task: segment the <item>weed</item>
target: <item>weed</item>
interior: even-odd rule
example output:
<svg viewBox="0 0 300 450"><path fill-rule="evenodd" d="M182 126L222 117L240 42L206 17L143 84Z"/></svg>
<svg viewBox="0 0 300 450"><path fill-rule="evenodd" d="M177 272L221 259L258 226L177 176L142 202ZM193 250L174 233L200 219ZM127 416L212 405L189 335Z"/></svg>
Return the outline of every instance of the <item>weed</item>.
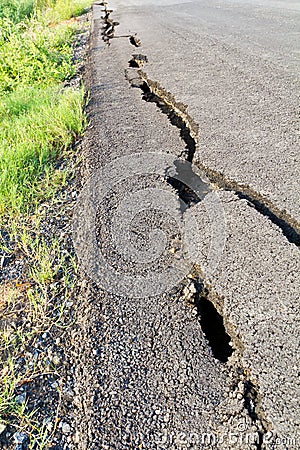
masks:
<svg viewBox="0 0 300 450"><path fill-rule="evenodd" d="M56 88L50 88L41 90L32 88L14 92L0 104L0 116L2 120L2 126L0 130L0 214L21 212L26 212L41 201L50 198L59 183L65 181L66 175L60 171L53 169L53 163L63 156L64 152L71 143L75 136L82 133L85 125L84 117L82 112L83 90L75 91L68 89L62 91Z"/></svg>
<svg viewBox="0 0 300 450"><path fill-rule="evenodd" d="M33 0L0 0L0 18L9 18L13 23L17 23L31 16L34 10L34 4Z"/></svg>
<svg viewBox="0 0 300 450"><path fill-rule="evenodd" d="M39 0L35 3L37 3L36 9L45 10L44 17L48 22L53 23L57 23L62 20L67 20L71 18L76 17L82 14L87 10L91 3L86 0L55 0L57 1L49 0Z"/></svg>
<svg viewBox="0 0 300 450"><path fill-rule="evenodd" d="M43 350L35 351L42 333L67 329L74 318L65 312L73 294L77 270L74 256L65 249L63 240L44 230L47 217L39 207L45 200L54 206L57 193L67 182L70 175L69 154L71 145L76 137L84 132L85 118L83 111L84 89L66 88L65 84L75 73L72 44L78 28L77 20L67 20L80 14L92 2L83 0L0 0L0 206L1 234L0 251L5 257L9 254L21 259L25 268L16 278L0 285L0 447L3 434L3 426L10 428L9 433L19 430L26 432L30 438L29 449L46 449L55 432L61 400L61 393L55 407L55 424L52 430L44 423L34 403L17 402L16 395L23 385L33 383L41 376L59 376L50 357Z"/></svg>
<svg viewBox="0 0 300 450"><path fill-rule="evenodd" d="M25 405L23 404L21 405L16 402L15 397L15 388L19 380L15 373L14 361L11 357L6 361L6 365L2 371L3 374L1 382L0 399L0 417L4 418L11 415L18 417L23 417Z"/></svg>
<svg viewBox="0 0 300 450"><path fill-rule="evenodd" d="M39 86L51 85L69 78L74 75L74 69L72 63L72 49L70 44L75 30L74 27L67 26L55 28L41 27L38 22L32 22L30 27L26 27L23 31L19 26L14 28L15 32L11 33L8 20L6 21L5 34L3 33L2 41L0 47L0 94L13 91L20 86L24 86L41 85Z"/></svg>

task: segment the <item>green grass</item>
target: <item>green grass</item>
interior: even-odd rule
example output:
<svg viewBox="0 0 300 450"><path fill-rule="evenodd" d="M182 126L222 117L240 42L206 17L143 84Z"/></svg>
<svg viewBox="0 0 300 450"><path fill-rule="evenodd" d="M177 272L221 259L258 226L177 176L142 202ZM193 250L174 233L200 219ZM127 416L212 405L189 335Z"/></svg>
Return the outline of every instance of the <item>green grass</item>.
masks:
<svg viewBox="0 0 300 450"><path fill-rule="evenodd" d="M49 0L39 0L37 3L39 9L42 10L49 5L45 16L48 21L53 22L57 22L61 20L66 20L70 18L78 16L84 12L90 6L91 2L86 0L55 0L57 1Z"/></svg>
<svg viewBox="0 0 300 450"><path fill-rule="evenodd" d="M40 21L44 17L53 22L53 20L59 21L69 19L69 18L78 16L84 12L90 5L92 1L82 0L0 0L0 18L9 18L13 23L17 23L33 15L38 16Z"/></svg>
<svg viewBox="0 0 300 450"><path fill-rule="evenodd" d="M34 8L34 4L33 0L0 0L0 18L9 18L12 22L17 23L23 20L33 14Z"/></svg>
<svg viewBox="0 0 300 450"><path fill-rule="evenodd" d="M54 237L46 242L39 227L43 216L38 206L45 200L55 203L54 194L66 183L69 171L68 158L71 145L77 137L83 133L85 125L85 116L83 111L84 89L65 88L64 82L74 76L75 70L72 60L73 51L72 45L78 26L75 20L67 20L80 14L92 2L84 0L0 0L0 228L8 230L12 241L0 243L0 250L10 253L22 254L27 265L26 290L18 289L19 279L12 280L16 290L6 292L4 282L4 303L0 306L11 315L20 294L28 308L23 311L27 319L27 324L12 330L9 324L0 331L0 426L12 426L14 430L26 430L30 437L29 449L45 449L52 438L49 432L38 420L37 411L27 411L25 404L19 405L16 401L15 395L18 382L45 371L46 359L32 367L25 363L24 374L16 362L28 344L32 346L39 335L45 330L65 328L70 325L65 312L65 302L72 296L75 282L76 264L73 256L63 249L63 243Z"/></svg>
<svg viewBox="0 0 300 450"><path fill-rule="evenodd" d="M56 160L62 158L65 150L72 142L75 136L82 134L85 124L82 110L83 100L83 90L62 89L61 83L71 78L75 71L72 59L72 43L77 27L76 23L64 23L65 20L81 13L91 2L84 0L26 0L16 1L0 0L0 160L0 215L14 216L18 213L26 213L35 208L38 203L53 193L53 187L63 180L64 176L53 169Z"/></svg>
<svg viewBox="0 0 300 450"><path fill-rule="evenodd" d="M72 143L74 136L82 133L84 128L84 116L82 111L83 89L75 91L68 89L62 91L58 88L39 89L31 88L25 88L17 91L9 95L0 105L0 116L1 120L0 137L0 213L5 214L21 212L26 212L51 194L51 174L54 174L53 163L64 154L64 150Z"/></svg>
<svg viewBox="0 0 300 450"><path fill-rule="evenodd" d="M16 90L21 86L28 86L37 85L42 86L53 85L69 78L74 74L74 70L72 62L72 50L71 43L73 39L74 27L59 27L53 28L45 27L34 21L31 26L22 31L22 26L14 26L15 32L5 31L7 36L2 38L2 42L0 42L0 95ZM12 24L7 21L6 22L6 29Z"/></svg>

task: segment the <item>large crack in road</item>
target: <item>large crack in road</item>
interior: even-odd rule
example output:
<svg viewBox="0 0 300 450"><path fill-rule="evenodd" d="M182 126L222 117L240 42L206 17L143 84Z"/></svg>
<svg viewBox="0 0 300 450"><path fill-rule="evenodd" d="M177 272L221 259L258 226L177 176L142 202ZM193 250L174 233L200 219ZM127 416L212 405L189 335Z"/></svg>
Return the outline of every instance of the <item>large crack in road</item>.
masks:
<svg viewBox="0 0 300 450"><path fill-rule="evenodd" d="M128 66L137 70L125 69L125 76L132 87L141 89L143 101L155 103L161 112L167 116L172 124L180 130L180 137L186 145L186 150L180 154L178 158L183 158L194 164L194 156L199 143L198 138L199 126L187 112L188 106L176 101L175 97L161 86L158 81L150 80L145 72L139 68L149 61L147 55L133 55ZM241 199L245 199L249 204L279 227L288 241L298 246L300 245L300 236L299 232L300 226L294 219L285 212L278 210L269 200L264 198L248 186L243 186L233 180L228 180L221 174L201 165L200 167L214 184L210 184L210 189L224 189L234 192ZM194 291L198 293L193 300L198 310L202 329L212 349L214 356L222 362L227 362L233 351L229 344L231 340L224 327L223 312L219 313L213 301L209 300L209 291L203 286L203 278L196 281L198 289ZM272 426L261 411L261 396L258 388L250 379L245 377L244 386L244 404L247 411L254 423L259 423L259 439L256 444L258 449L262 449L264 435L272 430ZM179 197L191 206L191 198L195 204L202 199L196 195L188 188L188 184L177 183L173 181L172 186L177 190ZM243 373L249 373L249 369L237 368ZM192 169L189 178L193 177ZM209 191L206 190L204 196Z"/></svg>
<svg viewBox="0 0 300 450"><path fill-rule="evenodd" d="M150 80L144 71L138 70L131 72L127 68L124 75L132 87L141 89L143 101L155 103L161 112L167 116L171 124L179 129L181 138L186 145L186 150L180 154L178 158L185 158L189 162L193 163L194 156L198 143L199 126L187 112L188 106L176 101L175 97L164 89L158 82ZM216 358L225 364L233 352L233 348L229 345L232 341L224 326L223 312L219 302L211 301L208 289L203 284L203 278L195 280L195 294L193 301L197 308L202 329ZM244 386L244 405L250 417L259 429L259 438L256 444L258 449L262 448L264 434L270 431L271 425L266 419L260 408L260 399L259 388L253 384L249 378L245 377ZM195 204L205 197L206 193L211 190L230 186L227 181L218 182L214 187L211 183L207 190L207 183L203 182L206 186L205 195L197 195L188 187L188 183L177 183L173 178L170 182L177 191L179 196L191 207L191 198ZM300 237L291 225L283 221L282 230L289 240ZM249 369L238 367L238 371L244 374L249 373ZM193 176L198 176L191 170L186 179L192 179ZM133 67L132 60L136 60L138 56L134 55L128 66ZM245 198L246 194L238 191L240 198ZM272 213L275 218L275 224L279 223L279 218ZM254 200L247 195L247 200L253 204ZM265 204L263 209L257 209L264 214L266 209ZM143 62L148 62L147 56L142 57ZM209 169L205 169L205 174L208 175ZM292 231L286 235L285 230ZM218 311L214 303L219 305ZM136 69L141 65L136 63ZM241 348L240 342L237 347Z"/></svg>
<svg viewBox="0 0 300 450"><path fill-rule="evenodd" d="M199 126L187 112L187 105L177 102L174 96L163 88L157 81L150 80L144 71L139 70L132 76L126 68L126 77L133 87L139 87L142 91L144 100L150 102L154 102L162 112L168 116L171 123L180 129L180 134L186 145L186 151L178 157L184 157L185 152L187 161L197 164L214 184L220 189L228 190L237 194L240 199L244 199L260 213L264 215L276 225L280 228L285 237L292 243L298 246L300 245L300 224L285 211L282 211L269 200L248 186L239 184L237 181L228 179L222 174L204 165L194 161L194 155L199 144L198 139Z"/></svg>
<svg viewBox="0 0 300 450"><path fill-rule="evenodd" d="M131 396L120 399L117 386L124 391L119 382L114 381L114 372L122 378L119 366L121 360L122 371L135 373L136 363L131 358L129 350L133 343L130 329L127 343L125 337L126 356L123 361L122 348L114 347L114 340L118 340L113 330L114 325L119 330L118 320L122 325L127 315L134 330L145 319L134 319L132 308L127 301L105 294L96 285L92 287L84 287L99 304L93 305L84 295L85 317L90 326L82 331L85 341L92 343L94 355L101 356L100 361L93 361L86 355L81 354L85 366L80 367L80 379L88 378L90 385L86 394L79 386L78 391L83 397L83 408L85 417L80 425L81 430L89 428L88 437L79 448L156 448L187 448L172 433L172 429L187 436L194 432L196 423L201 424L203 419L181 417L182 399L186 397L195 402L194 411L201 409L197 399L199 387L191 376L188 382L190 394L188 395L185 387L175 387L174 400L178 396L179 402L175 409L183 421L182 429L171 406L166 415L172 415L172 426L166 435L161 437L161 441L155 441L154 435L161 434L161 428L157 428L152 414L145 404L142 413ZM235 419L244 424L250 438L250 442L235 442L231 448L269 448L265 441L275 427L267 416L263 401L263 395L260 391L257 376L252 377L252 368L245 363L244 340L226 313L223 299L217 294L212 280L206 282L199 265L194 265L194 269L171 296L161 299L161 316L165 316L166 310L175 306L177 318L174 323L175 328L178 319L194 335L200 336L196 323L200 326L205 337L205 345L201 344L199 352L204 351L206 364L205 372L215 384L216 376L214 364L204 348L209 344L211 353L224 367L222 371L223 382L229 387L224 399L216 401L218 406L210 410L211 418L202 432L213 429L212 435L224 438L224 429L235 430L233 423ZM188 184L168 175L167 167L165 180L187 206L181 213L202 201L208 193L224 189L236 194L238 198L247 200L247 207L254 206L255 210L277 225L289 242L299 245L299 225L285 213L279 210L267 200L249 188L233 181L228 181L223 176L202 165L200 167L209 178L210 182L205 178L196 196ZM178 158L192 163L198 143L198 126L187 111L187 106L179 102L156 81L149 80L145 71L140 70L141 64L139 61L135 70L129 62L129 68L124 66L126 80L134 87L141 89L143 99L158 106L173 127L179 129L179 140L174 146L174 152ZM149 383L152 364L159 367L161 356L156 360L155 349L161 344L165 352L174 351L164 323L160 320L158 326L155 318L146 325L154 358L151 363L140 360L141 347L135 351L147 377L141 376L138 371L133 392L138 401L149 394L160 397L160 391ZM104 3L105 10L99 25L102 30L102 38L106 44L111 44L111 40L120 36L115 36L115 27L120 23L111 19L111 11ZM142 303L137 301L133 310L138 314L143 314L148 307L148 313L153 314L151 300L145 298ZM118 65L114 59L117 53L112 53L111 57L106 53L106 64L113 64L106 82L109 90L109 84L114 82L109 78ZM117 87L117 93L129 97L124 102L132 103L131 94L125 92L122 83ZM92 167L99 165L98 158L92 154L88 164ZM149 428L144 434L139 431L139 421L148 424ZM146 63L149 58L145 55L133 55L133 59ZM147 121L147 113L142 106L135 104L133 108L143 113ZM195 361L191 362L194 367L190 375L196 371L198 357L193 349ZM140 44L138 37L134 33L124 36L129 38ZM147 394L139 382L147 379ZM168 127L170 135L164 135L165 142L174 140ZM211 392L205 394L207 403L215 395ZM227 448L228 443L219 441L220 448ZM122 334L124 338L129 331L122 326ZM103 407L106 412L108 407L113 409L110 413L98 411ZM104 129L102 145L108 140ZM178 303L187 305L182 312ZM125 377L125 386L130 386L130 381ZM190 319L195 312L198 320ZM134 338L139 340L138 335L144 334L139 331ZM103 100L111 98L104 93ZM87 402L86 395L90 395L92 399ZM112 96L112 109L116 106ZM123 428L122 422L127 422L127 427ZM135 118L134 109L129 112ZM97 383L93 383L93 377L98 379ZM208 447L217 443L210 441ZM180 163L175 168L180 172ZM118 315L121 310L124 317ZM96 344L99 337L101 344ZM151 114L156 117L152 109ZM185 350L184 355L190 352ZM165 398L170 397L170 392ZM114 385L113 391L110 385Z"/></svg>

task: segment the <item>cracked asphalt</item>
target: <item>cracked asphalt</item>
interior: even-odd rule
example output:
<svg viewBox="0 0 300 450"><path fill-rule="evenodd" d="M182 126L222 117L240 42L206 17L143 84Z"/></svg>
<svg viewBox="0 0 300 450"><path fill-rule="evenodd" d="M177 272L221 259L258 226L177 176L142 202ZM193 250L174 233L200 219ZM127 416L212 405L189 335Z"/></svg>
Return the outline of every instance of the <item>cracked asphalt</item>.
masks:
<svg viewBox="0 0 300 450"><path fill-rule="evenodd" d="M287 212L300 223L299 167L299 72L300 68L299 47L300 8L298 1L268 1L254 0L250 2L222 0L201 0L188 2L156 1L112 1L112 8L117 11L120 22L120 33L137 32L143 44L142 50L148 58L147 73L150 79L156 80L179 100L188 105L189 113L200 126L198 159L209 167L242 184L248 185Z"/></svg>
<svg viewBox="0 0 300 450"><path fill-rule="evenodd" d="M299 449L299 301L300 271L299 248L289 242L278 227L234 193L217 190L217 194L211 193L191 208L199 226L194 232L199 247L195 263L201 267L210 300L223 318L226 331L235 351L225 364L216 359L202 329L197 308L188 300L196 296L190 279L178 280L177 288L158 296L122 297L113 290L110 294L97 286L90 275L82 273L82 285L79 299L81 323L76 345L80 362L76 369L76 403L78 410L78 449L178 449L199 448L238 449ZM108 45L103 40L103 6L93 6L94 19L86 84L90 91L89 115L90 123L83 142L84 158L83 179L88 180L102 167L121 157L131 158L136 152L157 154L182 155L186 145L177 129L154 103L143 101L140 88L132 88L125 76L129 61L137 51L127 37L136 33L143 45L137 50L150 61L143 68L149 78L174 95L177 100L188 105L188 113L200 127L199 146L194 159L242 184L248 185L298 221L299 215L299 167L297 163L299 143L296 127L297 44L295 39L298 8L297 2L257 2L243 4L238 1L173 3L169 1L158 4L131 1L113 1L108 7L113 9L111 16L120 23ZM224 215L226 228L226 242L214 273L207 270L215 230ZM142 174L134 175L113 191L115 205L145 182ZM173 191L162 179L152 177L146 185ZM114 209L109 202L104 204L100 215L109 217ZM155 226L159 223L158 216L145 213L142 220L148 215ZM250 381L255 393L248 394L244 388ZM216 202L222 205L222 214L217 214ZM109 238L100 231L98 239L104 236L109 248ZM279 23L285 33L278 33ZM117 258L113 251L109 258Z"/></svg>

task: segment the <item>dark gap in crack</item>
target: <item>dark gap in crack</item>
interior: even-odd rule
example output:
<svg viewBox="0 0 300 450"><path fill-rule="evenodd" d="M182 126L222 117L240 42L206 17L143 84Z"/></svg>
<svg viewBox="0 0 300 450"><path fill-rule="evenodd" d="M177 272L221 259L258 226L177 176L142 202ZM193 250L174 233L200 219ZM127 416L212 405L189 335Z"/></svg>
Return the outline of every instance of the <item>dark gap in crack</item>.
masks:
<svg viewBox="0 0 300 450"><path fill-rule="evenodd" d="M258 390L255 386L251 381L247 379L244 383L244 392L243 396L244 400L244 408L246 409L249 416L254 423L258 423L261 429L258 432L258 439L255 443L256 449L261 450L262 449L263 441L264 436L268 431L263 422L263 419L259 416L259 412L257 410L258 406L260 402Z"/></svg>
<svg viewBox="0 0 300 450"><path fill-rule="evenodd" d="M265 432L258 431L257 433L258 435L258 441L257 441L253 444L256 446L257 450L261 450L265 447L263 447L264 436Z"/></svg>
<svg viewBox="0 0 300 450"><path fill-rule="evenodd" d="M129 40L130 44L136 47L140 47L141 45L141 40L137 37L136 32L134 35L130 35L129 38Z"/></svg>
<svg viewBox="0 0 300 450"><path fill-rule="evenodd" d="M193 279L185 284L185 288L184 299L190 304L195 305L197 309L201 327L215 358L222 363L227 363L230 356L236 351L236 358L239 359L243 351L243 344L235 334L233 330L227 331L224 324L224 318L222 314L223 308L223 301L204 284L199 266L195 265L193 271L190 275ZM258 388L249 378L249 371L246 371L243 367L238 365L236 369L238 374L243 376L243 384L244 388L243 395L243 404L245 409L253 424L257 425L257 438L253 443L258 450L262 450L264 436L269 430L269 424L261 411L261 396Z"/></svg>
<svg viewBox="0 0 300 450"><path fill-rule="evenodd" d="M165 172L165 178L168 184L169 184L176 190L177 194L182 201L180 205L182 212L203 200L208 193L214 191L209 181L203 175L203 173L197 173L195 166L191 163L183 159L178 159L174 161L174 167L167 168Z"/></svg>
<svg viewBox="0 0 300 450"><path fill-rule="evenodd" d="M114 11L107 8L107 4L106 2L97 3L105 8L102 12L104 12L104 16L101 17L103 24L101 33L102 35L102 39L109 47L110 43L110 39L114 38L115 32L115 27L119 25L119 22L115 21L110 18L110 14Z"/></svg>
<svg viewBox="0 0 300 450"><path fill-rule="evenodd" d="M213 353L214 357L223 363L227 362L229 357L233 354L234 350L230 343L231 343L231 339L224 326L224 320L221 314L217 310L213 303L209 299L207 290L200 284L196 285L197 292L194 298L194 303L197 309L202 330L207 339Z"/></svg>
<svg viewBox="0 0 300 450"><path fill-rule="evenodd" d="M211 181L221 189L226 191L233 192L237 195L239 199L243 199L247 201L250 207L253 207L257 212L266 217L273 223L280 228L282 233L289 242L299 247L300 243L299 223L294 219L284 210L280 210L267 199L262 197L262 196L247 185L240 185L236 182L229 179L226 179L224 175L214 170L207 168L203 163L194 162L194 164L202 170Z"/></svg>
<svg viewBox="0 0 300 450"><path fill-rule="evenodd" d="M167 103L160 97L151 90L148 84L144 81L140 87L143 92L142 98L146 101L155 103L162 113L167 115L172 125L176 126L180 131L180 135L181 139L185 142L186 146L186 150L185 152L187 161L192 162L196 149L196 143L194 138L192 137L190 128L181 116L176 112L172 106Z"/></svg>
<svg viewBox="0 0 300 450"><path fill-rule="evenodd" d="M249 206L255 208L258 212L267 217L273 223L279 227L284 235L288 240L291 243L295 244L296 246L300 246L300 235L289 223L285 221L275 214L264 204L260 201L251 197L243 192L237 191L236 193L238 198L247 200Z"/></svg>
<svg viewBox="0 0 300 450"><path fill-rule="evenodd" d="M273 223L281 229L282 233L290 243L300 247L300 241L299 224L288 214L284 211L280 210L265 199L261 198L260 194L247 187L244 188L237 183L226 179L221 173L212 170L200 163L194 162L194 157L198 144L196 136L197 126L191 117L186 114L186 106L178 103L172 95L159 86L159 84L148 79L145 73L138 71L137 77L132 80L128 79L132 86L140 88L143 92L143 100L150 102L154 102L164 114L166 114L173 125L180 129L180 136L186 145L186 149L179 157L184 157L187 161L192 163L199 167L206 175L218 188L234 192L240 199L247 199L249 206L253 206L257 212L267 217Z"/></svg>
<svg viewBox="0 0 300 450"><path fill-rule="evenodd" d="M253 421L257 421L258 420L258 416L256 410L256 406L258 398L258 394L255 387L251 381L247 380L246 380L244 384L244 405L247 410L249 415Z"/></svg>
<svg viewBox="0 0 300 450"><path fill-rule="evenodd" d="M144 64L148 62L148 60L147 56L144 55L139 53L140 54L133 54L131 59L129 61L129 67L134 68L139 68L143 67Z"/></svg>
<svg viewBox="0 0 300 450"><path fill-rule="evenodd" d="M200 202L201 200L195 192L188 186L180 180L177 179L172 177L168 177L166 180L177 192L178 195L185 205L183 213L187 208L188 208Z"/></svg>

